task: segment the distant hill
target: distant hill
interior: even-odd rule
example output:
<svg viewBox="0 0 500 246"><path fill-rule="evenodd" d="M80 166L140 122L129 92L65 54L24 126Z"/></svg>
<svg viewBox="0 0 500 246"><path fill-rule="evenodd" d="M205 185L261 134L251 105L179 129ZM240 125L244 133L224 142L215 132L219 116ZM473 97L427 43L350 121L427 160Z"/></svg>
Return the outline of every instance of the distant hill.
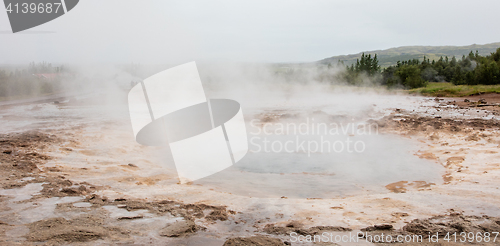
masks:
<svg viewBox="0 0 500 246"><path fill-rule="evenodd" d="M458 60L464 55L468 55L471 49L474 53L477 49L480 55L488 55L500 47L500 42L495 43L480 45L475 44L467 46L405 46L383 50L367 51L363 52L367 55L370 54L372 55L377 54L379 60L379 64L383 67L394 65L399 61L413 59L423 60L424 55L431 60L438 60L442 56L446 56L450 57L455 56ZM361 56L362 52L356 54L336 56L317 61L320 63L325 64L331 63L336 65L339 61L343 61L345 65L350 65L355 63Z"/></svg>

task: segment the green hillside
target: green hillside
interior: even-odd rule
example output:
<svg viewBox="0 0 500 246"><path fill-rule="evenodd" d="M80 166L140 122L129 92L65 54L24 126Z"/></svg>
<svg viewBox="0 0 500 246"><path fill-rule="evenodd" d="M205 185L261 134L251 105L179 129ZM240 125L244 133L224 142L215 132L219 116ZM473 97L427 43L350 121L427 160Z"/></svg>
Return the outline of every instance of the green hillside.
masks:
<svg viewBox="0 0 500 246"><path fill-rule="evenodd" d="M475 52L477 50L480 55L488 55L496 50L500 46L500 42L495 43L480 45L475 44L467 46L405 46L383 50L367 51L363 52L366 54L377 54L379 61L379 63L383 68L391 65L395 65L397 61L416 59L422 60L425 55L427 57L431 60L438 60L442 56L450 56L448 57L456 56L458 60L463 55L467 55L471 50ZM336 56L320 60L319 63L326 64L330 63L335 64L342 60L347 66L354 63L361 57L362 51L361 53L356 54Z"/></svg>

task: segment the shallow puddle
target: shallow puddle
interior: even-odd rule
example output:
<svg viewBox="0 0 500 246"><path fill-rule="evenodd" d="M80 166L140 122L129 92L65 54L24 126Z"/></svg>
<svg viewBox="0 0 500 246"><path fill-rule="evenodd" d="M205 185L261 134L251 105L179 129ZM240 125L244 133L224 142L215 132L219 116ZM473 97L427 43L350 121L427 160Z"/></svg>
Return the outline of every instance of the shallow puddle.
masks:
<svg viewBox="0 0 500 246"><path fill-rule="evenodd" d="M252 151L252 145L250 151L242 160L231 167L219 173L195 182L209 188L238 195L258 197L321 198L335 198L360 194L388 192L385 185L400 181L424 181L428 183L442 183L442 176L444 169L440 164L426 159L422 159L415 155L420 147L413 140L391 135L350 136L336 136L330 142L341 141L345 143L348 138L354 143L364 143L363 151L357 151L353 148L348 152L346 144L343 151L339 152L326 147L315 152L303 151L303 149L290 151L283 149L278 152L273 152L271 148L266 153L262 147L261 152ZM267 136L271 143L285 143L289 141L297 141L295 136ZM305 143L319 141L317 136L306 138Z"/></svg>

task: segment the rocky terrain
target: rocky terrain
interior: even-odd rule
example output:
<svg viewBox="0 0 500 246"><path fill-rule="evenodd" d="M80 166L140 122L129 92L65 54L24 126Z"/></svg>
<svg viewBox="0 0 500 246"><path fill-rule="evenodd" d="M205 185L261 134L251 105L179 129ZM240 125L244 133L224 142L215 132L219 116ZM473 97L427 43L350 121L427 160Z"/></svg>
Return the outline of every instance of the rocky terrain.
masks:
<svg viewBox="0 0 500 246"><path fill-rule="evenodd" d="M357 116L333 115L317 109L302 111L257 110L253 117L265 122L279 122L301 117L308 114L334 121L355 120L378 125L380 134L396 135L420 144L413 156L433 163L443 169L441 182L428 182L421 180L402 180L385 184L379 187L384 192L368 192L338 197L313 197L306 199L285 197L263 198L220 191L201 181L186 185L179 185L172 165L160 165L162 147L147 147L136 144L129 132L129 126L121 123L126 117L126 108L112 116L79 101L5 106L0 109L2 132L0 136L0 243L7 245L146 245L341 245L345 243L298 243L292 235L312 236L327 233L342 235L365 232L371 235L418 235L426 239L437 233L442 240L447 233L491 233L500 231L500 182L497 177L500 173L500 137L498 115L498 95L479 96L467 98L410 98L414 107L392 106L381 108L377 105ZM478 245L498 245L500 239L495 242L473 242ZM456 243L440 241L442 246ZM432 244L425 241L416 245Z"/></svg>

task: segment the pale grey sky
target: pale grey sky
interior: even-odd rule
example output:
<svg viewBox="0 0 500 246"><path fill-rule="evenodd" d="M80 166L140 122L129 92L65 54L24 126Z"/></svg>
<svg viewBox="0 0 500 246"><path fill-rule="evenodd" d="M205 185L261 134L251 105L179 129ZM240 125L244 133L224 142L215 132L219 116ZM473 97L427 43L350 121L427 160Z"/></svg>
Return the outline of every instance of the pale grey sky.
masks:
<svg viewBox="0 0 500 246"><path fill-rule="evenodd" d="M53 21L20 33L12 34L6 13L0 10L0 63L21 63L31 61L41 61L79 63L107 62L118 63L138 62L143 63L179 63L191 61L284 62L303 62L319 60L331 56L408 45L464 45L500 42L500 34L497 27L500 0L465 1L461 0L448 1L430 0L409 1L395 0L342 0L289 0L285 1L259 0L240 1L236 0L193 1L183 0L170 1L166 0L81 0L77 6L65 15ZM54 33L44 33L40 31L51 31Z"/></svg>

